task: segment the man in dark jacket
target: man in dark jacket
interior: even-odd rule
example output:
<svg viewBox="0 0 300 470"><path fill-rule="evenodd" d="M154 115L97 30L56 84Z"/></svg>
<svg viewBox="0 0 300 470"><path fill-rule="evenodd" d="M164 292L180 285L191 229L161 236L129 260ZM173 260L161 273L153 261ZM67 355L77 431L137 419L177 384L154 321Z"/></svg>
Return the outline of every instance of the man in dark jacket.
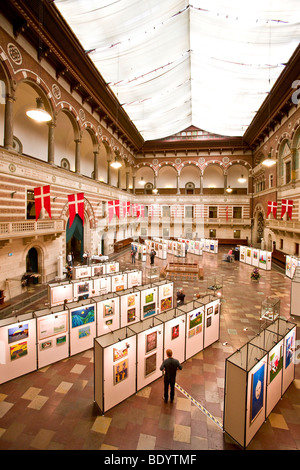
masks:
<svg viewBox="0 0 300 470"><path fill-rule="evenodd" d="M161 371L165 370L164 379L164 400L167 404L168 398L168 390L170 385L170 402L172 403L174 399L176 373L178 369L182 370L182 367L178 360L173 358L172 355L173 354L171 349L167 349L166 353L168 358L164 360L160 367Z"/></svg>

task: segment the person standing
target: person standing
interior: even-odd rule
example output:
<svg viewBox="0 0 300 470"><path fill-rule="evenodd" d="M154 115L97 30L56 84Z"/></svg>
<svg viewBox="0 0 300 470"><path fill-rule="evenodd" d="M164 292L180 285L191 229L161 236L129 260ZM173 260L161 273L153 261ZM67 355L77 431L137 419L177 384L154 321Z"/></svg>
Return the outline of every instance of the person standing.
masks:
<svg viewBox="0 0 300 470"><path fill-rule="evenodd" d="M175 384L177 369L182 370L182 367L178 360L172 357L173 353L171 349L166 349L167 358L162 363L159 370L164 371L164 400L166 404L168 402L169 386L170 388L170 401L172 404L174 400L175 388Z"/></svg>
<svg viewBox="0 0 300 470"><path fill-rule="evenodd" d="M152 249L150 253L150 264L152 265L154 264L154 260L156 253L154 249Z"/></svg>
<svg viewBox="0 0 300 470"><path fill-rule="evenodd" d="M135 264L136 258L136 250L132 249L131 254L132 264Z"/></svg>
<svg viewBox="0 0 300 470"><path fill-rule="evenodd" d="M67 261L68 265L72 267L73 265L73 257L71 252L69 253L68 253L67 257Z"/></svg>

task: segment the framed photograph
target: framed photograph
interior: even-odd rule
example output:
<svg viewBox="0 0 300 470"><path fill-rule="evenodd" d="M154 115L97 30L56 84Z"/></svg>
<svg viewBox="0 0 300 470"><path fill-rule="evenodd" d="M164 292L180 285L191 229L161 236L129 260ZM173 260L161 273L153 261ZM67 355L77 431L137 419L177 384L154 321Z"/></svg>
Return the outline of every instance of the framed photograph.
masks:
<svg viewBox="0 0 300 470"><path fill-rule="evenodd" d="M147 377L156 371L156 353L153 354L145 358L145 377Z"/></svg>
<svg viewBox="0 0 300 470"><path fill-rule="evenodd" d="M95 276L99 276L104 274L104 267L102 266L94 266L94 274Z"/></svg>
<svg viewBox="0 0 300 470"><path fill-rule="evenodd" d="M151 333L147 335L146 336L146 354L157 348L157 331L155 331Z"/></svg>
<svg viewBox="0 0 300 470"><path fill-rule="evenodd" d="M83 284L79 284L78 283L77 288L78 295L81 294L89 292L89 283L87 282Z"/></svg>
<svg viewBox="0 0 300 470"><path fill-rule="evenodd" d="M172 327L171 330L171 339L173 340L179 337L179 324L177 325Z"/></svg>
<svg viewBox="0 0 300 470"><path fill-rule="evenodd" d="M84 338L90 336L91 332L90 331L90 326L86 326L82 328L79 328L78 333L78 337L79 339Z"/></svg>
<svg viewBox="0 0 300 470"><path fill-rule="evenodd" d="M172 308L172 297L167 297L169 298L162 299L161 302L161 311L162 311Z"/></svg>
<svg viewBox="0 0 300 470"><path fill-rule="evenodd" d="M42 351L52 348L53 344L52 345L52 340L50 340L40 343L39 348L40 351Z"/></svg>
<svg viewBox="0 0 300 470"><path fill-rule="evenodd" d="M56 339L56 346L58 346L62 345L66 343L66 335L58 337Z"/></svg>
<svg viewBox="0 0 300 470"><path fill-rule="evenodd" d="M214 314L215 315L219 314L219 308L220 304L218 302L216 305L215 303Z"/></svg>
<svg viewBox="0 0 300 470"><path fill-rule="evenodd" d="M128 359L127 359L120 361L120 362L113 366L113 373L114 381L114 385L116 385L128 378Z"/></svg>
<svg viewBox="0 0 300 470"><path fill-rule="evenodd" d="M290 364L292 361L294 348L295 346L294 342L295 340L295 336L294 331L291 335L286 338L286 342L285 359L285 368L287 368Z"/></svg>
<svg viewBox="0 0 300 470"><path fill-rule="evenodd" d="M250 411L250 424L257 418L258 414L262 411L264 403L264 390L265 364L262 364L258 370L251 376L251 388Z"/></svg>
<svg viewBox="0 0 300 470"><path fill-rule="evenodd" d="M283 363L282 345L281 344L277 344L273 349L271 352L272 353L269 357L270 374L269 375L269 382L270 384L282 369Z"/></svg>
<svg viewBox="0 0 300 470"><path fill-rule="evenodd" d="M206 325L207 328L211 326L212 322L211 316L209 316L208 318L207 316Z"/></svg>
<svg viewBox="0 0 300 470"><path fill-rule="evenodd" d="M72 328L85 325L89 323L94 322L95 318L95 310L94 305L90 305L92 306L84 307L75 310L71 312L71 324Z"/></svg>

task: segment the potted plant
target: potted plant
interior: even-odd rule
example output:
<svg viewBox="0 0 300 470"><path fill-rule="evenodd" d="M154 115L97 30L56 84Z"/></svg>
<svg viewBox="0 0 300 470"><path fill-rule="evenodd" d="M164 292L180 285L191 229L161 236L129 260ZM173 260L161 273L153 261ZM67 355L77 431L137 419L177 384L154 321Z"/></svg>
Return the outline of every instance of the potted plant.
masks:
<svg viewBox="0 0 300 470"><path fill-rule="evenodd" d="M259 280L260 277L259 270L258 268L254 268L254 269L251 274L251 279L255 280Z"/></svg>

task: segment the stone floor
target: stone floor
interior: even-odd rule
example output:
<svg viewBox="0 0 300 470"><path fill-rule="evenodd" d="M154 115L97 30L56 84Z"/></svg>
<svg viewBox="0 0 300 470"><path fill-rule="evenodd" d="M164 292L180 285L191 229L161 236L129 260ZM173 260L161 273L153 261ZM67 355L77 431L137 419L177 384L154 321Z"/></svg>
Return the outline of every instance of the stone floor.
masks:
<svg viewBox="0 0 300 470"><path fill-rule="evenodd" d="M159 379L103 415L99 411L94 403L94 377L93 350L89 350L60 362L0 385L0 450L11 450L140 450L172 451L181 450L241 450L222 430L224 393L225 359L257 333L263 325L260 319L261 302L268 296L280 297L281 315L290 318L290 289L291 281L278 271L260 271L261 277L258 283L249 279L253 268L239 262L225 263L221 249L219 254L204 253L202 257L188 254L187 261L200 263L204 270L204 281L175 282L175 288L184 287L187 301L192 300L196 293L205 293L212 278L222 279L222 310L220 320L220 340L184 363L183 368L177 375L177 384L182 388L176 390L174 404L165 404L162 399L163 379ZM300 449L300 366L295 366L295 379L248 446L247 450ZM120 270L132 268L129 251L119 255ZM30 309L43 308L46 299L42 299ZM156 258L155 264L162 267L167 261ZM146 263L136 260L136 268L150 263L148 258ZM191 402L190 395L199 403L200 407ZM299 331L299 323L296 317L295 322ZM168 261L175 260L169 255Z"/></svg>

